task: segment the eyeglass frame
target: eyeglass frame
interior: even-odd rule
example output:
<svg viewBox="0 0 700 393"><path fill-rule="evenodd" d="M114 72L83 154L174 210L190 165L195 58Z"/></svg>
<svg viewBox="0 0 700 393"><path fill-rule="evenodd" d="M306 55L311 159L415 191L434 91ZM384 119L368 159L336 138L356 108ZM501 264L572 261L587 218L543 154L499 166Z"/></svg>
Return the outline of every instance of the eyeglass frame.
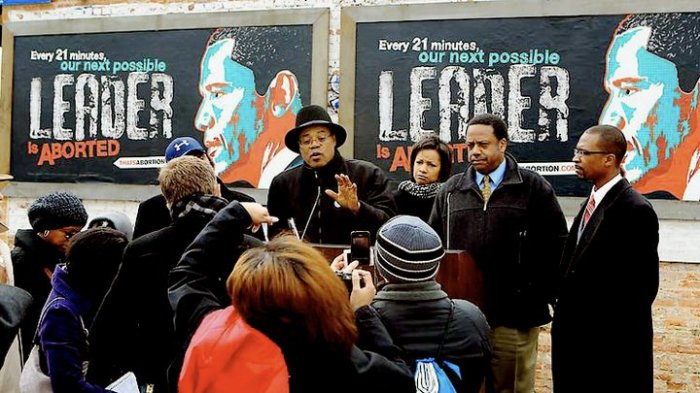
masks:
<svg viewBox="0 0 700 393"><path fill-rule="evenodd" d="M611 152L601 151L589 151L584 149L574 148L573 151L574 157L579 156L587 156L597 154L602 154L606 155L611 154L615 154Z"/></svg>
<svg viewBox="0 0 700 393"><path fill-rule="evenodd" d="M310 136L309 135L308 140L302 140L306 138L304 138L300 137L298 142L299 146L308 147L312 145L315 139L316 140L321 144L323 144L328 141L330 137L334 135L332 132L327 132L327 134L324 132L316 135Z"/></svg>
<svg viewBox="0 0 700 393"><path fill-rule="evenodd" d="M55 229L55 231L61 232L67 240L69 240L76 235L81 232L80 230L73 232L68 232L63 228L57 228L59 229Z"/></svg>

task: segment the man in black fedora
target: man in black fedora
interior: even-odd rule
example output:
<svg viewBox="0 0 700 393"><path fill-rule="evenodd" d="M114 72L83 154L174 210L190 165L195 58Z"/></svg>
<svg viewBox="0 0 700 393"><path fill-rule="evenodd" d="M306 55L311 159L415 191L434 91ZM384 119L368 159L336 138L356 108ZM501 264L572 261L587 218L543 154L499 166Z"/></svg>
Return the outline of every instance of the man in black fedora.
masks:
<svg viewBox="0 0 700 393"><path fill-rule="evenodd" d="M297 115L295 127L286 133L285 142L287 148L300 154L305 164L281 173L274 178L269 189L267 205L270 214L281 219L270 231L272 236L283 230L297 231L299 237L314 243L337 244L349 244L351 231L366 230L373 235L380 226L396 213L395 203L391 197L388 179L380 168L368 162L343 158L337 150L346 140L348 134L343 127L333 122L325 109L316 105L309 105L302 108Z"/></svg>

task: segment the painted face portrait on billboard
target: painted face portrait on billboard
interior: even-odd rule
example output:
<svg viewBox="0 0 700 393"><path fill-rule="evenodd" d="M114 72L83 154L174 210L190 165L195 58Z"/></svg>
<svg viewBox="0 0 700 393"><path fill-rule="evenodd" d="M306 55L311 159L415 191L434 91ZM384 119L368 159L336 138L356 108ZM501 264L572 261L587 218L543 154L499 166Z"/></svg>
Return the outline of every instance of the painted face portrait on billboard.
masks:
<svg viewBox="0 0 700 393"><path fill-rule="evenodd" d="M685 31L690 14L645 14L630 16L622 22L611 42L607 55L604 84L609 97L600 117L600 123L617 126L624 132L628 148L623 164L626 177L638 191L646 194L659 191L668 193L677 199L700 200L700 168L698 160L700 152L700 127L698 115L698 78L700 67L693 69L693 65L683 64L683 72L690 68L689 79L695 72L695 78L686 91L681 85L681 69L676 61L691 55L700 61L699 45L679 37L692 32ZM698 19L696 15L692 21L697 29ZM695 50L689 50L688 45L695 46Z"/></svg>
<svg viewBox="0 0 700 393"><path fill-rule="evenodd" d="M297 112L302 106L297 79L291 71L280 70L269 83L264 95L257 94L255 73L238 55L242 51L252 46L240 44L236 29L226 29L217 29L212 35L201 61L198 89L202 98L195 119L195 127L203 133L203 141L208 155L214 164L217 175L226 183L243 180L257 187L266 188L274 176L285 169L299 156L285 147L284 138L287 130L293 128ZM247 64L252 62L253 56L248 55ZM274 57L273 53L261 56Z"/></svg>

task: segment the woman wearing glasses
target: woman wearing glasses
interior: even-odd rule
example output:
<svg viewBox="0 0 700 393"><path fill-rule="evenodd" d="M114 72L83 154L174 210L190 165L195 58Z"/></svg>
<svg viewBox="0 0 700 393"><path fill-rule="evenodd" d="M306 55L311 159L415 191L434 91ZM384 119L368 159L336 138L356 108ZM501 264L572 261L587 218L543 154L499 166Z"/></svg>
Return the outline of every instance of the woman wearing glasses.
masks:
<svg viewBox="0 0 700 393"><path fill-rule="evenodd" d="M32 295L34 301L21 327L23 352L25 361L31 349L33 336L36 329L40 312L51 290L51 278L56 265L63 261L69 239L83 228L87 221L88 215L80 199L71 193L55 192L39 198L31 204L28 210L28 219L33 229L17 230L12 255L16 286L26 290Z"/></svg>

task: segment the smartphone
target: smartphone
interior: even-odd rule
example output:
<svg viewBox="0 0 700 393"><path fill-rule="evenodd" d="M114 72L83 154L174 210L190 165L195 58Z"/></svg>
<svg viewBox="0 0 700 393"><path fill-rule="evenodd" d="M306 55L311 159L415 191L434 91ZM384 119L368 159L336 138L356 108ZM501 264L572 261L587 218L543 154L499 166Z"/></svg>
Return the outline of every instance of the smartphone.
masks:
<svg viewBox="0 0 700 393"><path fill-rule="evenodd" d="M350 262L356 260L358 261L360 265L370 265L370 235L369 231L351 231L351 244L350 253L348 261Z"/></svg>

